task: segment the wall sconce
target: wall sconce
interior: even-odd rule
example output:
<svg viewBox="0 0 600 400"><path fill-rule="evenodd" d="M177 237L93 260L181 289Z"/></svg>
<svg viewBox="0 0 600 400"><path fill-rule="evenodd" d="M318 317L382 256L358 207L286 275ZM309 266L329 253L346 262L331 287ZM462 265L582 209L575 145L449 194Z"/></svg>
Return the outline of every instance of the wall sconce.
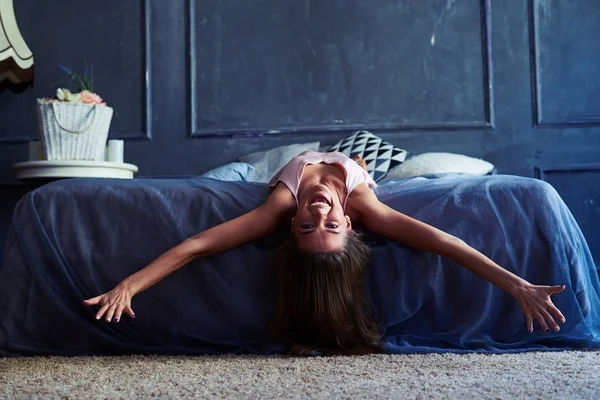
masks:
<svg viewBox="0 0 600 400"><path fill-rule="evenodd" d="M13 0L0 0L0 89L7 87L16 92L21 91L28 87L33 85L34 69L34 62L33 55L24 40L20 32L16 21L13 4Z"/></svg>

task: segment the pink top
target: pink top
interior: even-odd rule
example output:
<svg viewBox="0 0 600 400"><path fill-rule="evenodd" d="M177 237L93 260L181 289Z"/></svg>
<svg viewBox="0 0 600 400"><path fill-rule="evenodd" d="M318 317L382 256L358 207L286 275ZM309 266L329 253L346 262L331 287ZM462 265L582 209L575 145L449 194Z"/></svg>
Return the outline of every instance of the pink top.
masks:
<svg viewBox="0 0 600 400"><path fill-rule="evenodd" d="M367 184L369 188L377 187L377 185L370 175L360 166L354 161L344 154L339 152L329 152L325 153L310 151L305 151L291 160L275 174L269 182L270 187L275 187L280 180L287 186L294 196L298 205L298 198L297 196L300 182L304 171L304 167L308 164L316 164L320 163L331 164L337 164L343 167L346 177L346 182L347 196L351 193L353 189L361 183ZM344 201L344 210L346 201Z"/></svg>

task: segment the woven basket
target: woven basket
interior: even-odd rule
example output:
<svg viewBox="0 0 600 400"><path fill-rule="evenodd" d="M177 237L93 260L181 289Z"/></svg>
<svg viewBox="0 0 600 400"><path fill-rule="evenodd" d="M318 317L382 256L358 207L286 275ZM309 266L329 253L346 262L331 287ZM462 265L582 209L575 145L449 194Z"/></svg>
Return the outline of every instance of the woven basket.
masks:
<svg viewBox="0 0 600 400"><path fill-rule="evenodd" d="M42 147L47 160L84 160L103 161L104 153L113 111L111 107L101 105L79 104L60 102L38 103L38 115Z"/></svg>

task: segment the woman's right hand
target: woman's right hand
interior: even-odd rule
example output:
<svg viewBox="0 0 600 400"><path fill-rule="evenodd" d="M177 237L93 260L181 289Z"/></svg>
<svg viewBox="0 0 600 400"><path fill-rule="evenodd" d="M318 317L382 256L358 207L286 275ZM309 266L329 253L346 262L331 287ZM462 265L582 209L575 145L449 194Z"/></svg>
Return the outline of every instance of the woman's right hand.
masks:
<svg viewBox="0 0 600 400"><path fill-rule="evenodd" d="M88 306L99 305L100 308L96 315L97 321L105 315L106 322L110 322L114 319L115 322L119 322L122 312L128 313L131 318L135 318L135 315L131 307L131 301L132 295L130 290L125 284L121 283L110 291L95 297L83 301L83 304Z"/></svg>
<svg viewBox="0 0 600 400"><path fill-rule="evenodd" d="M512 293L519 303L524 314L525 314L528 331L533 333L533 320L536 319L541 328L547 333L550 333L550 328L557 332L561 329L556 322L554 318L558 319L562 324L566 321L565 317L557 307L552 302L550 296L561 292L565 290L565 285L555 286L547 286L533 285L527 282L526 284L518 287Z"/></svg>

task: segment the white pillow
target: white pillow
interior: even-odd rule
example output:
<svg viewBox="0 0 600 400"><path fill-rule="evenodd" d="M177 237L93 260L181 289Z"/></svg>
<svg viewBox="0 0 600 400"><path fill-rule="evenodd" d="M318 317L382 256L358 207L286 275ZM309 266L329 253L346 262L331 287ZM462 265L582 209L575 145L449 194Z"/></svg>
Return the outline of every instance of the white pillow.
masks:
<svg viewBox="0 0 600 400"><path fill-rule="evenodd" d="M262 151L249 154L239 158L239 162L244 162L252 165L255 169L246 180L250 181L266 183L286 164L294 157L305 151L318 151L320 143L319 141L308 143L299 143L281 146Z"/></svg>
<svg viewBox="0 0 600 400"><path fill-rule="evenodd" d="M431 152L418 155L407 160L389 171L386 178L401 178L418 176L430 174L461 173L466 173L476 175L485 175L493 170L494 165L481 159L474 158L459 154L438 152Z"/></svg>

